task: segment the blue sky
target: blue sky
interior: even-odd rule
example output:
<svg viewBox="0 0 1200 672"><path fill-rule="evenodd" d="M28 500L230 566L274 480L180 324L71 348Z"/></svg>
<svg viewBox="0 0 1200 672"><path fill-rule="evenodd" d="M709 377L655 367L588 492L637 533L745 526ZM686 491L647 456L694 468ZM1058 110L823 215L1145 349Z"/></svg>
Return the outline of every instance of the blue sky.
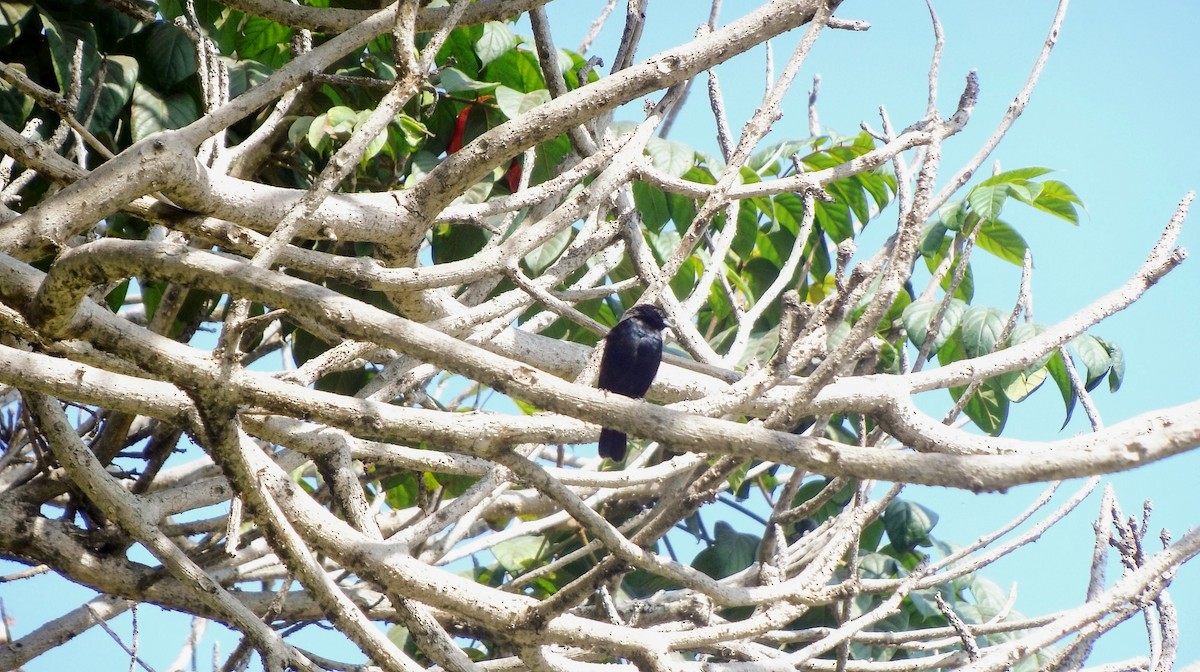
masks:
<svg viewBox="0 0 1200 672"><path fill-rule="evenodd" d="M1127 2L1092 0L1072 4L1058 44L1028 108L993 156L1005 168L1049 166L1082 197L1088 209L1079 228L1027 212L1014 212L1011 219L1031 245L1035 255L1034 302L1037 321L1050 324L1122 283L1144 258L1181 196L1200 185L1200 137L1193 128L1200 105L1200 45L1193 34L1200 21L1200 4L1185 1L1140 3L1134 18ZM904 126L922 115L926 101L925 78L932 46L931 31L923 0L846 0L837 15L871 23L866 33L830 32L820 39L771 138L806 136L805 95L814 72L823 76L819 106L823 127L853 134L862 119L879 128L877 108L885 104L894 123ZM977 69L983 90L969 128L946 144L943 176L967 159L991 131L1025 78L1041 46L1055 3L1029 0L981 1L942 0L936 5L946 35L940 109L952 111L968 69ZM1094 330L1122 346L1128 363L1125 385L1115 396L1098 390L1095 399L1108 425L1156 408L1184 403L1200 397L1200 358L1189 337L1198 330L1193 290L1200 282L1200 260L1191 260L1153 289L1142 301ZM1069 606L1083 595L1099 498L1095 495L1041 541L984 572L1006 589L1016 582L1018 610L1031 615ZM1200 471L1200 454L1188 454L1110 479L1127 514L1139 515L1143 498L1155 503L1151 539L1165 526L1178 536L1200 522L1200 490L1193 484ZM1003 495L976 495L947 489L913 488L905 494L942 514L935 535L961 545L1007 521L1042 490L1028 485ZM687 40L707 15L707 4L690 0L652 0L640 58ZM1019 438L1055 439L1088 430L1081 409L1061 432L1062 406L1056 392L1047 388L1014 409L1006 433ZM87 598L87 592L73 587L37 598L38 580L7 585L1 593L10 612L20 605L19 635ZM746 120L763 91L762 50L719 69L733 124ZM1183 634L1179 662L1200 661L1200 563L1181 570L1172 587ZM143 644L160 670L186 634L186 618L143 608ZM717 147L701 79L670 137L707 152ZM976 276L978 302L1007 307L1012 302L1018 275L1016 268L978 258ZM553 2L550 17L560 47L575 48L601 3ZM1114 661L1145 653L1144 627L1136 618L1102 641L1090 662ZM116 669L123 659L95 628L81 637L99 669ZM611 64L620 24L614 24L591 50ZM63 668L72 658L51 655L28 665L30 672ZM1185 229L1181 244L1200 250L1199 212ZM775 43L776 73L790 53L796 36L786 36ZM891 223L886 218L865 233L864 249L884 238ZM725 1L725 20L760 3ZM128 634L128 618L117 621L117 631ZM321 630L309 628L303 637L323 637ZM223 655L231 650L232 640L224 638ZM80 641L66 647L77 656ZM211 657L211 643L199 655ZM636 118L640 103L625 118Z"/></svg>

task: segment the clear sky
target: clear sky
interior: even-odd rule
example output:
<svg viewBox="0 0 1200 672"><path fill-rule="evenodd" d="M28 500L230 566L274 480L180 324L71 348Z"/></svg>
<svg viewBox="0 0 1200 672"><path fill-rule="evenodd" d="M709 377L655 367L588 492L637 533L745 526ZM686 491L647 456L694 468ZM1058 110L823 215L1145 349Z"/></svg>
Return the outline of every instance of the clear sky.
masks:
<svg viewBox="0 0 1200 672"><path fill-rule="evenodd" d="M1080 228L1015 208L1009 219L1033 246L1035 313L1038 322L1053 323L1121 284L1139 266L1182 195L1200 187L1200 137L1194 129L1200 105L1199 3L1183 0L1130 3L1111 0L1073 2L1054 53L1029 106L993 156L1005 169L1046 165L1081 196L1088 209ZM932 37L923 0L846 0L836 15L870 22L866 33L830 32L820 39L772 137L778 139L806 136L805 95L814 72L822 76L819 110L825 128L852 134L863 119L879 128L877 108L884 104L898 127L909 124L923 113ZM1029 72L1055 8L1049 0L936 1L946 38L939 108L952 111L968 69L977 69L983 90L969 128L945 145L944 175L967 159L994 127ZM1114 396L1099 388L1095 399L1107 424L1200 397L1200 357L1187 336L1198 330L1194 289L1200 284L1200 258L1172 273L1135 306L1094 330L1123 347L1128 367L1124 388ZM1093 495L1053 533L984 573L1005 588L1017 583L1017 609L1029 616L1076 604L1083 595L1099 496ZM1126 512L1139 516L1143 499L1154 501L1151 540L1165 526L1177 536L1200 523L1200 453L1192 453L1110 479ZM1042 491L1031 485L1003 495L977 495L942 489L911 489L907 495L941 514L936 536L963 545L1011 518ZM687 40L707 17L708 3L695 0L650 0L645 41L639 58ZM1062 403L1049 387L1014 409L1005 434L1020 438L1058 439L1088 430L1081 408L1061 432ZM75 588L37 597L38 581L6 585L0 592L10 612L20 604L18 635L78 604L89 593ZM762 96L764 59L760 50L719 70L733 124L746 120ZM1180 613L1181 665L1200 660L1200 562L1183 568L1170 590ZM159 670L183 641L188 623L182 616L143 608L143 647ZM701 78L670 137L707 152L717 148ZM554 2L550 17L560 47L575 48L602 2ZM1018 274L1014 267L976 260L977 303L1011 306ZM1144 626L1135 618L1101 643L1091 660L1093 664L1146 654ZM95 629L81 636L96 653L95 669L118 669L123 660L104 634ZM611 64L620 24L614 24L591 49ZM50 655L26 667L32 672L60 669L79 660ZM1200 251L1200 215L1198 211L1185 227L1182 244ZM789 55L796 36L775 42L776 73ZM864 247L882 239L891 223L885 219L865 234ZM725 0L726 20L760 3ZM121 634L130 632L127 617L113 624ZM211 642L202 649L200 670L212 654ZM226 637L220 651L227 656L234 641ZM318 628L308 628L305 637L325 637Z"/></svg>

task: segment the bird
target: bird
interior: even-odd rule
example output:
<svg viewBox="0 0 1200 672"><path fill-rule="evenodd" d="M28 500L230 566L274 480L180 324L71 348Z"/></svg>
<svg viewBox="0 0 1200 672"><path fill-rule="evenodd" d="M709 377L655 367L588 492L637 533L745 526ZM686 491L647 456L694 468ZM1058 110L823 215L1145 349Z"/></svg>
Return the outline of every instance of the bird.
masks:
<svg viewBox="0 0 1200 672"><path fill-rule="evenodd" d="M662 331L672 324L663 310L656 305L638 304L629 309L605 337L605 345L598 373L598 388L632 398L640 398L645 395L656 375L661 361L663 344ZM627 435L617 430L602 427L598 445L599 455L620 462L626 457Z"/></svg>

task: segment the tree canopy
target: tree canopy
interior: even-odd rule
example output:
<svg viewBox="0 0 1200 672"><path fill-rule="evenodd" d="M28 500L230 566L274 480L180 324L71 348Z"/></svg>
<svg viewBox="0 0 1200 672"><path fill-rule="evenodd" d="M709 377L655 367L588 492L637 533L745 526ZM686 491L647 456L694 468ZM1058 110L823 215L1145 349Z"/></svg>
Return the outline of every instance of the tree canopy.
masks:
<svg viewBox="0 0 1200 672"><path fill-rule="evenodd" d="M1195 529L1154 553L1109 491L1097 522L1092 585L1077 607L1051 615L1024 616L987 576L987 567L1057 523L1110 475L1200 446L1200 401L1102 427L1091 395L1118 392L1126 371L1123 349L1094 326L1131 304L1186 257L1176 243L1191 197L1186 196L1141 267L1118 287L1053 325L1031 319L1031 253L1018 221L1079 224L1081 199L1046 166L979 172L1034 90L1063 18L1058 12L1027 83L967 166L946 166L941 154L974 116L979 83L971 72L953 110L935 106L941 47L935 44L926 114L837 135L820 127L815 81L806 120L787 119L788 141L766 140L814 42L829 31L862 31L833 1L809 0L720 8L692 40L653 55L638 54L643 3L587 8L625 27L619 52L598 56L557 43L545 0L354 2L41 0L0 3L0 322L0 556L95 590L99 597L0 647L0 669L14 669L143 603L221 623L243 638L222 669L418 669L885 670L1081 668L1099 637L1139 613L1153 625L1144 669L1170 670L1177 641L1168 577L1200 551ZM644 401L595 389L600 340L628 308L655 303L673 320L662 368ZM956 544L933 534L939 515L904 492L910 483L992 492L1042 482L1049 494L1017 520ZM749 119L730 119L714 67L789 32L802 35ZM1093 433L1041 443L1003 436L1011 408L1042 389L1092 421ZM704 153L666 135L686 96L707 96L719 152ZM979 254L1023 269L1011 306L975 300ZM595 456L599 426L628 433L631 455L619 465ZM342 646L313 647L301 628L315 623L338 631ZM1046 506L1064 479L1088 477L1057 509ZM644 100L640 121L613 122L616 109ZM865 228L889 232L877 250L858 244ZM917 395L949 399L949 412L935 417ZM1110 551L1125 571L1105 581Z"/></svg>

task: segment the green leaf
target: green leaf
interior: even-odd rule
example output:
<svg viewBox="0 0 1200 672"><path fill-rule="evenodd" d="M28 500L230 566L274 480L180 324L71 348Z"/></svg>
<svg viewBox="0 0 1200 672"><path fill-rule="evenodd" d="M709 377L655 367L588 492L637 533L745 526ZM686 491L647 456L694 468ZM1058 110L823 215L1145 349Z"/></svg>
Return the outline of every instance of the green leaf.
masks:
<svg viewBox="0 0 1200 672"><path fill-rule="evenodd" d="M954 297L970 303L973 298L974 283L973 276L973 269L971 263L968 261L961 280L954 293ZM954 275L956 267L952 267L951 272L945 276L940 284L941 287L948 290Z"/></svg>
<svg viewBox="0 0 1200 672"><path fill-rule="evenodd" d="M632 184L635 204L642 218L643 223L651 232L656 233L660 232L670 217L666 195L663 191L644 182L637 181Z"/></svg>
<svg viewBox="0 0 1200 672"><path fill-rule="evenodd" d="M1008 347L1016 346L1027 341L1044 332L1047 328L1043 325L1032 323L1020 322L1014 328L1008 340ZM1044 367L1052 356L1053 351L1042 356L1031 365L1027 370L1032 370Z"/></svg>
<svg viewBox="0 0 1200 672"><path fill-rule="evenodd" d="M566 227L530 253L522 259L533 277L542 275L543 271L556 261L572 240L574 229Z"/></svg>
<svg viewBox="0 0 1200 672"><path fill-rule="evenodd" d="M539 89L526 94L506 86L501 85L497 87L495 94L498 107L509 119L514 119L528 111L550 100L549 92L545 89Z"/></svg>
<svg viewBox="0 0 1200 672"><path fill-rule="evenodd" d="M715 579L721 579L732 575L750 566L754 563L760 539L754 535L736 532L726 521L718 521L715 526L713 543L698 553L692 563L692 567L701 571Z"/></svg>
<svg viewBox="0 0 1200 672"><path fill-rule="evenodd" d="M327 135L336 136L349 136L359 122L359 112L345 106L336 106L329 109L324 116L323 123L324 131Z"/></svg>
<svg viewBox="0 0 1200 672"><path fill-rule="evenodd" d="M960 332L960 338L967 358L981 357L994 351L1008 316L995 308L983 307L970 307L964 313L959 326Z"/></svg>
<svg viewBox="0 0 1200 672"><path fill-rule="evenodd" d="M849 334L852 325L845 321L841 321L829 328L827 336L827 346L829 350L834 350L842 343Z"/></svg>
<svg viewBox="0 0 1200 672"><path fill-rule="evenodd" d="M675 227L678 232L686 231L690 226L694 219L697 211L697 204L695 200L691 198L668 192L666 196L670 218L675 223Z"/></svg>
<svg viewBox="0 0 1200 672"><path fill-rule="evenodd" d="M762 230L758 230L754 251L755 259L767 261L772 265L777 273L782 264L784 256L787 254L787 248L780 249L776 244L776 239L771 236Z"/></svg>
<svg viewBox="0 0 1200 672"><path fill-rule="evenodd" d="M563 159L573 151L569 139L564 133L550 140L537 145L535 149L535 161L530 180L530 185L535 185L545 181L557 175Z"/></svg>
<svg viewBox="0 0 1200 672"><path fill-rule="evenodd" d="M503 174L503 170L498 166L492 173L490 177L486 177L470 187L453 201L457 204L475 204L484 202L490 197L495 185L495 181Z"/></svg>
<svg viewBox="0 0 1200 672"><path fill-rule="evenodd" d="M1024 370L1002 374L999 378L1002 386L1004 395L1011 401L1016 402L1022 401L1039 388L1044 382L1048 374L1047 369L1043 367L1032 371Z"/></svg>
<svg viewBox="0 0 1200 672"><path fill-rule="evenodd" d="M819 230L814 230L809 240L808 247L811 258L811 276L816 284L823 284L829 287L834 287L831 271L833 267L826 237ZM832 295L832 292L825 292L822 298Z"/></svg>
<svg viewBox="0 0 1200 672"><path fill-rule="evenodd" d="M104 82L99 92L94 111L87 128L100 137L116 135L113 125L123 115L133 96L134 90L139 74L139 62L131 56L114 55L107 58L104 64Z"/></svg>
<svg viewBox="0 0 1200 672"><path fill-rule="evenodd" d="M970 588L975 604L978 608L984 620L991 620L1005 612L1008 605L1009 597L996 583L976 573L972 579Z"/></svg>
<svg viewBox="0 0 1200 672"><path fill-rule="evenodd" d="M736 223L737 230L730 248L741 260L745 261L752 257L758 236L760 210L753 200L742 200L739 205Z"/></svg>
<svg viewBox="0 0 1200 672"><path fill-rule="evenodd" d="M422 179L440 163L440 159L437 156L426 150L421 150L412 156L409 175L405 178L405 188L411 187Z"/></svg>
<svg viewBox="0 0 1200 672"><path fill-rule="evenodd" d="M902 373L901 368L901 359L899 349L889 342L885 341L880 346L878 361L876 368L876 372L881 373L898 374Z"/></svg>
<svg viewBox="0 0 1200 672"><path fill-rule="evenodd" d="M238 56L243 59L253 59L276 69L286 63L290 56L290 43L293 33L292 29L265 18L251 15L246 20L236 42Z"/></svg>
<svg viewBox="0 0 1200 672"><path fill-rule="evenodd" d="M388 628L386 635L388 639L400 650L405 651L411 640L409 630L403 626L393 625Z"/></svg>
<svg viewBox="0 0 1200 672"><path fill-rule="evenodd" d="M41 19L47 38L53 68L60 92L65 92L69 90L73 57L77 44L82 42L81 87L80 104L89 99L89 93L94 85L99 61L99 53L96 48L97 39L94 29L90 24L80 21L59 21L47 14L43 13Z"/></svg>
<svg viewBox="0 0 1200 672"><path fill-rule="evenodd" d="M852 177L833 182L825 186L826 190L840 202L845 204L855 219L864 224L870 219L870 209L866 195L859 181Z"/></svg>
<svg viewBox="0 0 1200 672"><path fill-rule="evenodd" d="M1112 366L1112 360L1106 347L1097 339L1087 334L1080 334L1070 342L1086 367L1087 373L1085 380L1085 389L1091 391L1101 382Z"/></svg>
<svg viewBox="0 0 1200 672"><path fill-rule="evenodd" d="M687 258L681 266L679 271L670 281L670 286L677 296L689 295L693 293L697 282L704 272L704 265L699 256L694 255ZM656 255L662 255L657 258L664 259L679 245L679 233L672 231L668 239L672 241L672 248L664 253L660 253L656 247ZM662 238L666 238L665 234Z"/></svg>
<svg viewBox="0 0 1200 672"><path fill-rule="evenodd" d="M657 138L651 138L646 144L646 153L651 159L655 167L675 177L682 177L694 166L695 152L688 146L678 142Z"/></svg>
<svg viewBox="0 0 1200 672"><path fill-rule="evenodd" d="M939 587L925 589L913 590L909 595L913 609L919 617L940 625L944 622L944 618L936 604L936 594L942 594L943 598L947 598L947 591Z"/></svg>
<svg viewBox="0 0 1200 672"><path fill-rule="evenodd" d="M152 89L139 83L134 90L131 117L133 139L137 141L159 131L182 128L200 117L200 105L188 93L179 93L167 96L163 96Z"/></svg>
<svg viewBox="0 0 1200 672"><path fill-rule="evenodd" d="M864 188L871 196L875 203L878 210L885 208L891 201L896 191L896 178L884 168L879 168L868 173L862 173L857 176Z"/></svg>
<svg viewBox="0 0 1200 672"><path fill-rule="evenodd" d="M869 551L873 551L879 548L883 536L885 532L885 528L881 520L877 519L870 523L865 527L861 536L859 545L862 550Z"/></svg>
<svg viewBox="0 0 1200 672"><path fill-rule="evenodd" d="M580 83L578 75L580 70L584 68L586 62L582 55L567 49L559 48L557 55L558 64L567 88L571 90L588 83L597 81L599 78L594 68L589 68L586 75L587 81Z"/></svg>
<svg viewBox="0 0 1200 672"><path fill-rule="evenodd" d="M230 97L235 98L255 86L265 81L272 72L270 68L257 61L251 60L235 60L222 57L229 73Z"/></svg>
<svg viewBox="0 0 1200 672"><path fill-rule="evenodd" d="M923 232L919 248L920 254L927 258L933 258L942 254L941 251L945 245L948 250L947 237L948 228L943 223L932 221L927 223Z"/></svg>
<svg viewBox="0 0 1200 672"><path fill-rule="evenodd" d="M886 336L892 329L902 327L903 325L903 312L914 301L907 291L902 291L898 293L877 327L876 333L881 336Z"/></svg>
<svg viewBox="0 0 1200 672"><path fill-rule="evenodd" d="M999 435L1002 431L1007 419L1010 401L1004 394L999 380L994 378L985 381L963 406L963 412L982 430L993 436ZM937 352L939 361L943 366L967 358L967 353L960 339L952 338ZM961 399L966 390L966 386L950 387L949 392L956 403Z"/></svg>
<svg viewBox="0 0 1200 672"><path fill-rule="evenodd" d="M941 224L944 229L959 232L963 231L967 213L964 201L959 200L946 203L939 210L936 222ZM936 246L927 247L930 255L935 250L940 249L940 242L934 241L930 241L931 245L936 242Z"/></svg>
<svg viewBox="0 0 1200 672"><path fill-rule="evenodd" d="M368 144L360 161L360 168L365 169L369 168L372 163L372 159L386 146L388 139L388 132L386 127L383 127ZM364 123L371 113L369 110L364 110L360 116L359 127Z"/></svg>
<svg viewBox="0 0 1200 672"><path fill-rule="evenodd" d="M1021 183L1036 177L1050 173L1053 169L1041 167L1027 167L1000 173L982 181L979 186L984 186L999 185L1007 183Z"/></svg>
<svg viewBox="0 0 1200 672"><path fill-rule="evenodd" d="M401 112L394 119L390 128L394 131L391 135L395 141L397 150L405 154L410 154L422 147L427 139L431 137L431 133L423 123L411 117L405 113Z"/></svg>
<svg viewBox="0 0 1200 672"><path fill-rule="evenodd" d="M389 507L395 510L401 510L410 506L416 501L418 486L416 472L405 472L387 477L380 483L385 492L385 500ZM313 336L302 330L297 330L292 336L298 347L303 339L310 339L319 343ZM305 357L304 362L322 351L318 350L310 356Z"/></svg>
<svg viewBox="0 0 1200 672"><path fill-rule="evenodd" d="M517 49L509 49L484 68L480 76L488 81L505 85L518 91L527 92L546 88L536 56L530 52Z"/></svg>
<svg viewBox="0 0 1200 672"><path fill-rule="evenodd" d="M1105 347L1108 352L1111 362L1108 378L1110 392L1116 393L1122 384L1125 372L1125 362L1122 350L1114 343L1103 338L1096 337L1097 341Z"/></svg>
<svg viewBox="0 0 1200 672"><path fill-rule="evenodd" d="M524 535L500 542L491 548L493 554L502 567L511 574L516 575L526 572L541 562L547 549L547 540L540 535Z"/></svg>
<svg viewBox="0 0 1200 672"><path fill-rule="evenodd" d="M302 117L296 121L298 122L302 119L311 119L305 130L305 138L311 148L320 151L328 149L332 146L332 142L327 132L327 114L322 114L312 118L306 117Z"/></svg>
<svg viewBox="0 0 1200 672"><path fill-rule="evenodd" d="M803 221L804 213L803 201L794 193L784 193L776 196L771 199L773 207L774 219L794 236L798 235L800 223Z"/></svg>
<svg viewBox="0 0 1200 672"><path fill-rule="evenodd" d="M0 49L4 49L23 34L26 25L34 15L32 4L21 2L0 2Z"/></svg>
<svg viewBox="0 0 1200 672"><path fill-rule="evenodd" d="M475 80L456 68L451 67L441 70L438 82L441 88L450 93L489 91L499 86L499 82L484 82Z"/></svg>
<svg viewBox="0 0 1200 672"><path fill-rule="evenodd" d="M971 212L982 219L998 218L1009 195L1009 186L1005 184L986 186L981 184L973 188L968 194L966 200L970 204Z"/></svg>
<svg viewBox="0 0 1200 672"><path fill-rule="evenodd" d="M0 81L0 122L13 129L21 129L34 109L34 100L20 90L5 81ZM19 63L9 65L14 69L23 73L25 69L23 65Z"/></svg>
<svg viewBox="0 0 1200 672"><path fill-rule="evenodd" d="M215 42L219 52L223 54L234 54L237 50L237 41L241 32L240 27L247 16L242 12L228 8L217 0L194 0L194 5L203 28L208 36Z"/></svg>
<svg viewBox="0 0 1200 672"><path fill-rule="evenodd" d="M902 310L901 319L911 341L918 349L923 344L928 332L930 322L934 317L942 300L925 299L911 303ZM968 304L958 299L951 299L943 316L943 320L930 350L931 355L938 352L958 327Z"/></svg>
<svg viewBox="0 0 1200 672"><path fill-rule="evenodd" d="M853 497L853 485L847 485L830 497L810 518L816 525L840 513ZM798 489L797 493L793 499L792 506L795 507L816 497L823 492L830 483L829 479L819 478L814 480L808 480ZM831 424L831 428L837 426Z"/></svg>
<svg viewBox="0 0 1200 672"><path fill-rule="evenodd" d="M759 183L763 180L759 175L747 167L743 167L738 174L739 179L741 184L750 184ZM630 132L634 128L632 124L630 124Z"/></svg>
<svg viewBox="0 0 1200 672"><path fill-rule="evenodd" d="M172 23L158 23L151 27L145 46L147 57L141 60L143 70L149 77L147 83L162 91L171 91L181 82L196 73L197 67L194 45L184 32Z"/></svg>
<svg viewBox="0 0 1200 672"><path fill-rule="evenodd" d="M681 587L679 583L673 579L640 569L628 573L621 585L622 592L626 593L631 596L645 598L661 591L675 590Z"/></svg>
<svg viewBox="0 0 1200 672"><path fill-rule="evenodd" d="M1020 371L1001 374L999 380L1005 394L1013 403L1022 401L1043 384L1049 372L1045 367L1054 353L1050 352L1042 356L1031 365ZM1031 323L1018 323L1009 338L1007 347L1012 347L1025 342L1046 330L1044 326Z"/></svg>
<svg viewBox="0 0 1200 672"><path fill-rule="evenodd" d="M861 555L858 559L859 568L862 578L871 579L896 579L900 574L900 567L895 558L882 553L871 552Z"/></svg>
<svg viewBox="0 0 1200 672"><path fill-rule="evenodd" d="M646 239L656 259L659 263L663 263L678 246L680 242L679 234L675 231L671 230L665 230L656 235L646 235Z"/></svg>
<svg viewBox="0 0 1200 672"><path fill-rule="evenodd" d="M105 296L105 304L112 312L116 313L123 304L128 292L131 282L128 278L119 284Z"/></svg>
<svg viewBox="0 0 1200 672"><path fill-rule="evenodd" d="M993 436L997 436L1002 432L1006 422L1010 404L1009 400L999 389L989 382L980 387L977 392L973 394L964 407L963 411L980 429ZM951 389L951 393L956 397L961 396L962 390Z"/></svg>
<svg viewBox="0 0 1200 672"><path fill-rule="evenodd" d="M288 135L288 143L293 146L303 141L307 142L308 134L313 124L315 118L310 116L300 116L295 118L289 126Z"/></svg>
<svg viewBox="0 0 1200 672"><path fill-rule="evenodd" d="M1033 201L1042 191L1042 184L1038 182L1022 182L1020 183L1014 183L1009 185L1009 192L1011 196L1023 202L1028 203Z"/></svg>
<svg viewBox="0 0 1200 672"><path fill-rule="evenodd" d="M1026 241L1014 228L998 219L988 219L983 221L976 242L978 246L999 258L1019 266L1023 266L1025 253L1028 248Z"/></svg>
<svg viewBox="0 0 1200 672"><path fill-rule="evenodd" d="M836 243L840 243L854 236L854 232L850 217L849 207L843 202L828 203L821 201L815 201L815 214L816 220L826 234Z"/></svg>
<svg viewBox="0 0 1200 672"><path fill-rule="evenodd" d="M485 22L482 27L482 34L475 43L475 52L479 58L484 67L518 45L517 38L506 24L497 22Z"/></svg>
<svg viewBox="0 0 1200 672"><path fill-rule="evenodd" d="M148 320L152 318L156 312L166 287L166 283L159 281L146 278L137 278L137 285Z"/></svg>
<svg viewBox="0 0 1200 672"><path fill-rule="evenodd" d="M1047 369L1058 388L1063 399L1065 408L1065 416L1062 427L1066 426L1070 421L1077 399L1077 393L1071 382L1060 352L1056 350L1047 363Z"/></svg>
<svg viewBox="0 0 1200 672"><path fill-rule="evenodd" d="M963 272L961 280L954 293L954 297L968 302L972 299L974 286L972 267L968 261L966 268ZM932 273L941 265L946 256L950 253L951 241L949 237L943 237L940 242L940 247L936 253L929 255L922 254L927 268ZM962 263L960 256L952 265L950 269L943 275L939 285L942 289L947 291L957 272L957 264ZM970 220L977 221L972 214Z"/></svg>
<svg viewBox="0 0 1200 672"><path fill-rule="evenodd" d="M454 225L443 223L435 226L432 232L431 244L433 261L438 264L467 259L481 250L488 240L488 233L478 226L464 225Z"/></svg>
<svg viewBox="0 0 1200 672"><path fill-rule="evenodd" d="M767 146L763 149L754 153L746 164L749 169L757 174L777 174L778 163L781 158L786 159L796 154L809 149L808 143L792 140Z"/></svg>
<svg viewBox="0 0 1200 672"><path fill-rule="evenodd" d="M739 501L745 501L749 495L751 482L747 481L746 477L752 465L753 462L747 461L742 463L739 467L729 474L726 479L729 486L729 492L733 493L735 498Z"/></svg>
<svg viewBox="0 0 1200 672"><path fill-rule="evenodd" d="M714 185L717 181L710 169L709 165L696 165L684 175L684 179L701 184ZM698 153L697 156L698 159L704 158L707 163L707 157Z"/></svg>
<svg viewBox="0 0 1200 672"><path fill-rule="evenodd" d="M476 53L474 44L482 29L477 26L457 28L451 31L436 57L436 64L445 65L451 63L463 71L473 75L478 74L479 68L478 57ZM379 55L392 59L390 46L386 52Z"/></svg>
<svg viewBox="0 0 1200 672"><path fill-rule="evenodd" d="M1079 225L1079 214L1076 206L1082 206L1082 202L1074 192L1066 184L1053 180L1047 180L1042 183L1042 191L1031 204L1036 208L1076 225Z"/></svg>
<svg viewBox="0 0 1200 672"><path fill-rule="evenodd" d="M932 544L930 533L938 521L938 515L933 511L917 503L897 498L888 505L882 517L885 530L892 546L898 551L907 552L918 546L928 546Z"/></svg>

